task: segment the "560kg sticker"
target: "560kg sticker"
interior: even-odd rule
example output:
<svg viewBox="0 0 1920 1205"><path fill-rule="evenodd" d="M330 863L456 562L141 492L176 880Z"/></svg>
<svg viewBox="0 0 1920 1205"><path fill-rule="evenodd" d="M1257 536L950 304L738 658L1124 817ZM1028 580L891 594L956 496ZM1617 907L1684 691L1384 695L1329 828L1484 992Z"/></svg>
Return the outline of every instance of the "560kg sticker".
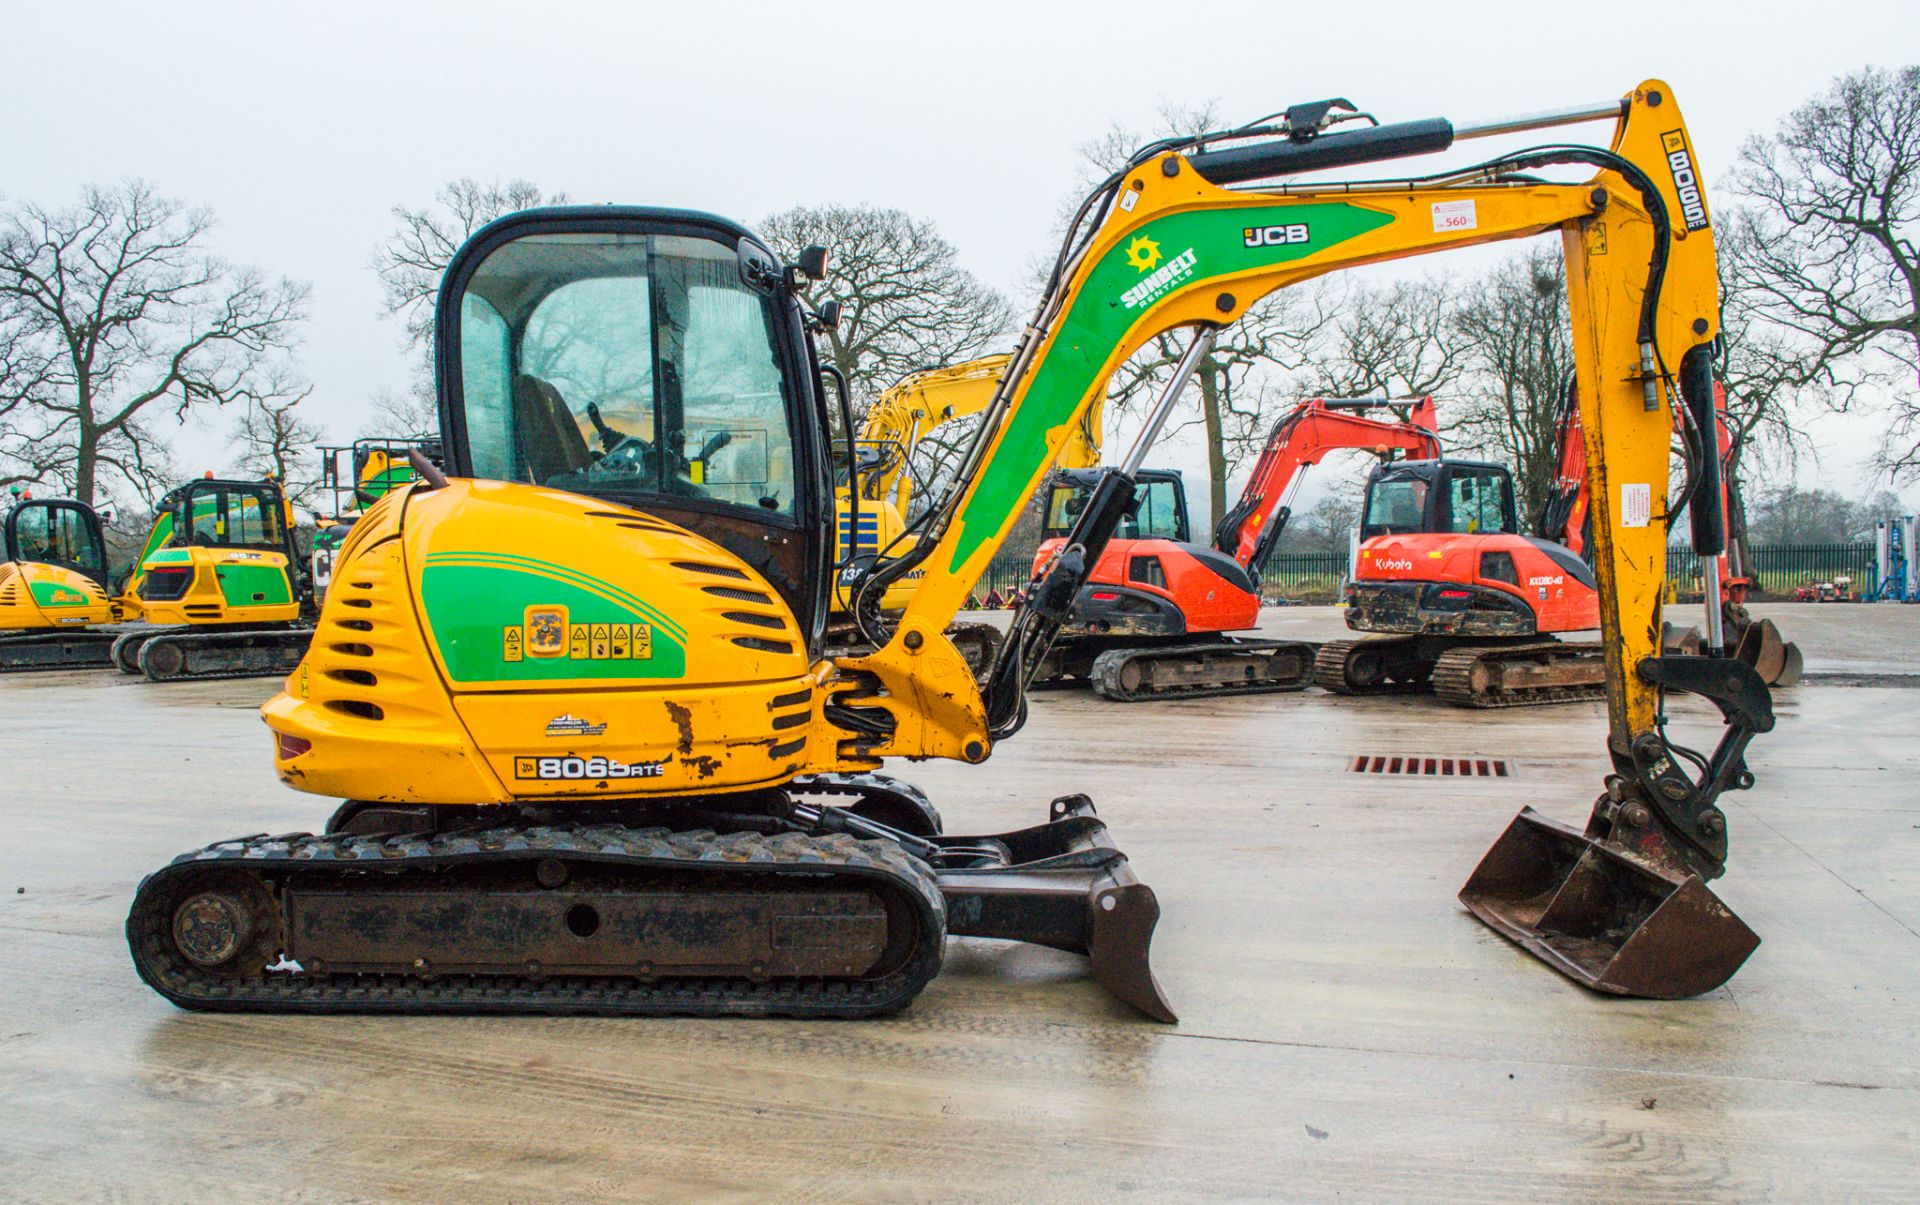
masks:
<svg viewBox="0 0 1920 1205"><path fill-rule="evenodd" d="M664 762L625 763L616 759L602 757L555 756L551 757L515 757L515 779L552 780L592 780L660 777L664 771Z"/></svg>

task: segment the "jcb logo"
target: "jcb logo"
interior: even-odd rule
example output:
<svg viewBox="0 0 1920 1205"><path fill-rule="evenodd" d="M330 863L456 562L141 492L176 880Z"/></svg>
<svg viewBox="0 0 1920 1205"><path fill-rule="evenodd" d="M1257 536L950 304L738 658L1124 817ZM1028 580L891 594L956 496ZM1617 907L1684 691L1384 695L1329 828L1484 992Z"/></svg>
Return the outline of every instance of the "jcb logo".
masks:
<svg viewBox="0 0 1920 1205"><path fill-rule="evenodd" d="M1662 145L1667 157L1686 228L1690 231L1706 229L1709 223L1699 182L1683 132L1677 130L1662 134Z"/></svg>
<svg viewBox="0 0 1920 1205"><path fill-rule="evenodd" d="M1309 227L1305 222L1243 229L1244 246L1251 248L1292 244L1304 244L1310 241Z"/></svg>

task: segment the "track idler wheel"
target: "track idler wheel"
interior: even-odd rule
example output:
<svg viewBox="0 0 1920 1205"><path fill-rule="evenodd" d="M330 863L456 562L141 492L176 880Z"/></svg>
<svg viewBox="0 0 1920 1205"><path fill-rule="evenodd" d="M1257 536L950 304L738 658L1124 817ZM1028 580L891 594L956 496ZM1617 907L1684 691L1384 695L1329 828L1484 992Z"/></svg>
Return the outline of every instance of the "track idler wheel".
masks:
<svg viewBox="0 0 1920 1205"><path fill-rule="evenodd" d="M1577 983L1599 992L1657 999L1681 999L1712 991L1729 980L1761 940L1696 875L1663 869L1613 841L1594 838L1525 807L1485 856L1459 895L1461 902L1481 921Z"/></svg>

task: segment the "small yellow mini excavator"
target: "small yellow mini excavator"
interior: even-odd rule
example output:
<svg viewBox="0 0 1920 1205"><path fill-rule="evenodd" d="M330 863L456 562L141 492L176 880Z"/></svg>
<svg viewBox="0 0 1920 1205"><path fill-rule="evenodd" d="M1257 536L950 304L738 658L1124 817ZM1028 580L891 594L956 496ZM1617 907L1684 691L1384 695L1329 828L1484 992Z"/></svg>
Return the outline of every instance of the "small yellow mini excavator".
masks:
<svg viewBox="0 0 1920 1205"><path fill-rule="evenodd" d="M313 630L306 621L312 596L293 539L294 515L278 480L224 480L208 475L171 489L155 507L155 520L125 591L125 600L138 607L150 624L122 634L112 645L112 661L122 672L160 681L276 676L298 665Z"/></svg>
<svg viewBox="0 0 1920 1205"><path fill-rule="evenodd" d="M651 208L560 208L514 213L478 232L452 259L437 303L437 380L446 463L370 506L345 543L310 652L263 711L284 782L345 800L323 833L235 838L185 854L144 879L127 922L131 954L144 981L181 1007L221 1010L872 1016L903 1008L939 970L948 934L1014 939L1088 954L1097 980L1150 1017L1174 1019L1148 965L1159 908L1082 794L1054 799L1036 826L985 836L949 836L923 794L878 772L888 757L983 761L1024 722L1024 690L1134 496L1134 479L1172 404L1220 330L1268 293L1346 267L1534 235L1557 234L1566 254L1607 658L1611 772L1583 830L1523 810L1461 893L1472 913L1569 977L1602 991L1671 998L1710 990L1732 975L1758 940L1706 887L1728 855L1721 792L1752 786L1745 745L1773 723L1767 686L1710 639L1698 657L1659 649L1671 416L1710 431L1718 303L1713 236L1685 124L1666 84L1649 80L1618 100L1468 127L1437 119L1380 125L1342 100L1300 105L1252 126L1149 145L1092 192L1072 220L1046 289L956 476L909 552L875 566L873 589L925 572L878 649L835 657L822 652L835 561L829 412L803 291L826 270L822 248L784 266L743 227L705 214ZM1107 470L980 684L943 631L1114 370L1149 338L1178 329L1192 341L1127 457ZM1549 141L1435 174L1330 182L1302 174L1440 151L1459 140L1606 120L1608 145ZM1682 692L1711 700L1727 724L1711 755L1681 749L1665 726L1664 700ZM1715 457L1692 463L1694 543L1711 556L1721 537Z"/></svg>
<svg viewBox="0 0 1920 1205"><path fill-rule="evenodd" d="M126 616L109 593L108 558L101 518L89 505L72 499L36 498L16 488L14 501L4 516L4 558L0 560L0 673L110 665L110 649L119 632L107 627Z"/></svg>

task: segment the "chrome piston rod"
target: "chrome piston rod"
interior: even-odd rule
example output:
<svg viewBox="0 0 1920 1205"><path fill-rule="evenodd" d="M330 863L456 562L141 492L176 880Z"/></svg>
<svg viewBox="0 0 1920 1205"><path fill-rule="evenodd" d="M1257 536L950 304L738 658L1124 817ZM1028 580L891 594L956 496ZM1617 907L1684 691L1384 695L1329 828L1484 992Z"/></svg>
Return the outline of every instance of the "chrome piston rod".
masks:
<svg viewBox="0 0 1920 1205"><path fill-rule="evenodd" d="M1136 475L1169 416L1174 404L1194 375L1201 360L1213 350L1218 337L1219 327L1207 326L1200 329L1176 365L1172 377L1155 402L1148 415L1146 423L1120 467L1120 471L1131 479Z"/></svg>

